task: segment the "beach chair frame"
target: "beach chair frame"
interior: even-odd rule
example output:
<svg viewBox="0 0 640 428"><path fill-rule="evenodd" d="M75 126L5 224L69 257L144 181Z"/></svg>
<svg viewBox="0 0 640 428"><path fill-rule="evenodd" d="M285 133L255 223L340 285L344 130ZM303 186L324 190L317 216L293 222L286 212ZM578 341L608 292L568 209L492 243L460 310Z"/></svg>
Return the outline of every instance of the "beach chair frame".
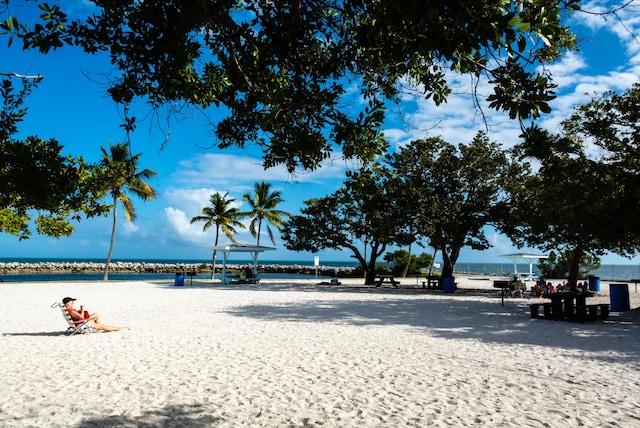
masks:
<svg viewBox="0 0 640 428"><path fill-rule="evenodd" d="M65 335L71 336L77 334L90 334L96 332L91 326L89 320L86 320L78 324L75 323L68 312L63 304L59 302L56 302L51 305L52 308L59 307L64 318L68 325Z"/></svg>

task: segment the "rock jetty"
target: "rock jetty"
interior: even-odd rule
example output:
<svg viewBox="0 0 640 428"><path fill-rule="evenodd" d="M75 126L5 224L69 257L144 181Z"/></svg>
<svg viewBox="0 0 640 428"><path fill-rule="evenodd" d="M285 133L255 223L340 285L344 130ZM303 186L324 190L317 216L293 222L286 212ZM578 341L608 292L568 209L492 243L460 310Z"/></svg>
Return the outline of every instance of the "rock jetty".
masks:
<svg viewBox="0 0 640 428"><path fill-rule="evenodd" d="M0 274L41 273L89 273L104 272L106 263L93 262L0 262ZM160 273L193 272L203 273L211 272L211 264L203 263L196 264L180 263L128 262L124 261L110 262L109 271L119 273ZM316 266L267 264L258 264L258 272L263 273L316 274ZM317 275L339 277L354 271L352 267L317 266ZM240 271L251 265L245 264L227 264L227 271ZM216 264L216 272L221 272L222 264Z"/></svg>

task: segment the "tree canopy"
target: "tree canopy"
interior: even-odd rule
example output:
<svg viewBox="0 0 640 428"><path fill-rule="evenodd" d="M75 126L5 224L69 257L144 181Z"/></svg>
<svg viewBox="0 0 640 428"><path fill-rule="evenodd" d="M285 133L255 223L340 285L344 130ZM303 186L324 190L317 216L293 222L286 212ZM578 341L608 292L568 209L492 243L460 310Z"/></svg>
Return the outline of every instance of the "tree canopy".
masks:
<svg viewBox="0 0 640 428"><path fill-rule="evenodd" d="M569 276L572 269L572 264L574 259L573 250L566 250L558 254L554 251L550 251L548 259L540 259L537 264L540 271L545 277L552 278L565 278ZM579 266L578 274L578 278L586 278L591 272L600 268L600 259L597 257L584 257Z"/></svg>
<svg viewBox="0 0 640 428"><path fill-rule="evenodd" d="M574 285L578 278L580 264L585 256L594 259L610 251L623 256L634 256L640 248L640 230L636 215L640 208L640 180L637 173L640 144L638 137L638 112L640 108L640 85L636 84L622 95L609 92L595 98L589 103L576 107L573 114L562 123L562 134L554 134L532 126L524 135L524 143L518 147L521 157L535 160L540 166L535 172L519 183L514 183L514 201L510 229L505 230L518 244L526 244L545 250L560 252L570 250L573 257L568 279Z"/></svg>
<svg viewBox="0 0 640 428"><path fill-rule="evenodd" d="M96 14L71 21L61 7L40 2L41 22L27 24L17 16L9 16L0 26L11 42L19 38L25 48L47 52L73 43L89 53L107 52L115 69L110 77L108 92L115 101L127 105L138 96L157 108L168 103L187 103L201 108L220 107L227 115L213 125L219 147L257 145L263 150L265 167L284 163L291 172L298 167L315 169L338 147L345 156L370 161L386 149L380 127L384 120L386 102L400 100L402 81L409 81L437 104L445 102L451 91L447 78L450 73L468 75L473 82L485 75L494 89L487 97L491 107L507 111L513 119L527 119L548 111L555 87L545 71L532 71L558 58L566 49L574 49L576 43L568 25L568 13L579 8L580 0L552 0L543 2L494 0L430 1L427 7L422 0L387 2L366 0L248 1L240 2L216 0L202 1L185 0L94 2ZM131 126L136 118L127 116L126 125ZM1 0L7 6L13 0Z"/></svg>
<svg viewBox="0 0 640 428"><path fill-rule="evenodd" d="M482 228L487 225L500 222L508 211L502 206L508 203L505 189L509 180L516 179L518 171L497 144L490 142L484 133L479 133L470 144L457 147L438 138L414 141L386 159L383 165L375 165L349 175L344 187L333 194L322 198L306 201L301 215L292 217L286 226L283 235L287 248L294 250L316 251L323 248L350 249L365 271L367 284L374 283L376 258L383 254L388 245L408 245L423 239L442 252L444 261L443 276L451 276L461 248L468 245L475 249L484 249L490 247Z"/></svg>
<svg viewBox="0 0 640 428"><path fill-rule="evenodd" d="M441 252L443 259L443 276L451 276L461 249L466 246L476 249L485 249L490 247L483 229L487 225L498 224L505 212L504 205L508 202L505 190L508 182L519 177L519 168L510 161L500 145L489 141L486 135L480 131L470 144L460 144L456 146L437 137L414 141L389 158L390 168L394 175L387 185L396 190L396 202L404 208L404 217L413 223L416 235L426 238L429 244Z"/></svg>
<svg viewBox="0 0 640 428"><path fill-rule="evenodd" d="M351 250L352 255L361 265L365 274L365 284L373 284L375 280L375 272L376 260L383 254L388 245L397 241L396 233L403 224L403 218L399 214L393 201L387 193L378 170L371 168L351 174L347 179L344 186L333 193L324 197L307 200L299 215L292 216L283 228L282 237L286 247L291 250L316 252L321 249Z"/></svg>
<svg viewBox="0 0 640 428"><path fill-rule="evenodd" d="M69 236L75 229L70 220L79 220L84 216L93 216L103 214L109 209L99 202L104 193L99 182L92 173L93 169L80 157L66 156L62 155L63 146L55 139L43 139L34 134L18 140L14 136L18 131L18 126L28 111L23 102L37 82L26 78L21 79L22 89L16 90L11 78L4 78L0 83L0 94L3 103L0 112L0 232L16 235L21 239L27 239L32 233L32 219L37 233L54 237Z"/></svg>

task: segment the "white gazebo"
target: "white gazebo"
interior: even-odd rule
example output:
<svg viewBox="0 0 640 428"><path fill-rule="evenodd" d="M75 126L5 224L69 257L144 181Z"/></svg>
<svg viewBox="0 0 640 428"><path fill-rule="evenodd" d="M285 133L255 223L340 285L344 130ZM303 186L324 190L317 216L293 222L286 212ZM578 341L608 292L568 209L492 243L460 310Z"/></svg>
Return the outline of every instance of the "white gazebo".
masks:
<svg viewBox="0 0 640 428"><path fill-rule="evenodd" d="M520 260L528 261L529 265L529 272L521 275L524 280L533 278L533 273L532 268L534 260L545 259L549 257L548 255L544 255L527 253L516 253L512 254L506 254L501 256L510 258L513 262L514 266L514 275L518 274L517 265Z"/></svg>
<svg viewBox="0 0 640 428"><path fill-rule="evenodd" d="M226 274L226 266L229 255L233 253L249 253L253 260L253 270L254 276L257 272L257 265L258 255L265 251L274 250L277 248L271 247L261 246L246 244L234 244L221 245L213 247L213 249L223 254L223 261L221 283L228 284L232 282L230 277Z"/></svg>

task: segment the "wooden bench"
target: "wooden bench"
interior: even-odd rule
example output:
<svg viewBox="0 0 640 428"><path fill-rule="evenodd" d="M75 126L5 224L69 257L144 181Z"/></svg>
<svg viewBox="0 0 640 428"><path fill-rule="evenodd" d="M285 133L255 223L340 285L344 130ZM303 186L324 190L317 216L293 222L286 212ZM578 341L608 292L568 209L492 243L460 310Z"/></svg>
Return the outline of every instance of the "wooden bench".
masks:
<svg viewBox="0 0 640 428"><path fill-rule="evenodd" d="M530 304L530 314L532 319L536 319L540 318L539 313L539 307L543 304L537 303L535 304Z"/></svg>
<svg viewBox="0 0 640 428"><path fill-rule="evenodd" d="M599 318L603 320L608 319L609 313L609 304L592 304L590 305L576 305L574 314L565 314L567 318L572 321L582 322L587 321L595 321Z"/></svg>
<svg viewBox="0 0 640 428"><path fill-rule="evenodd" d="M576 311L574 316L568 318L574 321L584 322L585 320L590 321L596 321L597 319L606 320L609 316L609 304L590 304L592 305L580 306L576 306ZM537 319L543 318L548 320L552 319L552 303L534 303L529 305L530 309L531 319ZM540 316L539 307L543 305L543 317Z"/></svg>
<svg viewBox="0 0 640 428"><path fill-rule="evenodd" d="M576 311L577 315L587 320L592 321L599 319L603 320L607 320L609 316L609 304L592 304L581 307L576 307Z"/></svg>
<svg viewBox="0 0 640 428"><path fill-rule="evenodd" d="M530 307L531 318L534 319L544 318L545 319L552 319L552 303L535 303L529 305ZM543 306L543 317L540 316L539 310L540 306Z"/></svg>

